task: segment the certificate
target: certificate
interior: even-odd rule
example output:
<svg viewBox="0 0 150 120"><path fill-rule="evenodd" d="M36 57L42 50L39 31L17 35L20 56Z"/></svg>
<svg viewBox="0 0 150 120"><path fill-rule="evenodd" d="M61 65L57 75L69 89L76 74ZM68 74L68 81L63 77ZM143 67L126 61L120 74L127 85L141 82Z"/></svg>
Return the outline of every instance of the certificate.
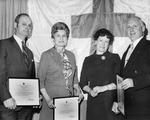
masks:
<svg viewBox="0 0 150 120"><path fill-rule="evenodd" d="M125 114L124 109L124 91L121 87L121 84L123 80L123 78L121 78L118 74L117 77L117 92L118 104L118 108L120 112L124 115Z"/></svg>
<svg viewBox="0 0 150 120"><path fill-rule="evenodd" d="M11 95L15 100L17 105L20 106L26 106L39 105L39 80L37 79L24 79L20 78L22 79L18 78L9 78L9 90Z"/></svg>
<svg viewBox="0 0 150 120"><path fill-rule="evenodd" d="M65 97L63 98L54 98L54 104L56 108L54 110L54 120L79 120L79 108L78 97Z"/></svg>

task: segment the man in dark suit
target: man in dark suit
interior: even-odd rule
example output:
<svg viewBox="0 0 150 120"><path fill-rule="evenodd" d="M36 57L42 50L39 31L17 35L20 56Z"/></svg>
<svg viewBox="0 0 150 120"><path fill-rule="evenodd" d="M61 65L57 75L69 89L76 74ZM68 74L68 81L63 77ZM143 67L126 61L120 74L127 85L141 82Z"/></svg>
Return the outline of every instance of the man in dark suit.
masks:
<svg viewBox="0 0 150 120"><path fill-rule="evenodd" d="M33 112L33 108L28 106L18 108L16 105L15 99L13 98L12 97L9 91L8 86L8 81L9 77L26 78L35 78L35 66L34 61L33 54L30 49L25 46L26 52L24 55L24 49L22 46L22 41L24 44L30 35L31 35L33 26L32 21L29 15L25 13L21 13L23 14L19 14L15 19L15 22L14 27L15 33L12 37L0 41L0 90L0 120L31 120L32 118Z"/></svg>
<svg viewBox="0 0 150 120"><path fill-rule="evenodd" d="M129 18L127 25L127 33L129 37L131 40L132 46L131 44L125 52L122 58L121 68L121 74L124 79L124 80L121 85L122 85L122 87L125 91L125 115L127 120L150 120L150 41L146 40L146 36L145 33L146 27L143 21L139 18L135 16L136 17L133 17ZM131 53L129 52L132 47L132 52L130 56L129 54Z"/></svg>

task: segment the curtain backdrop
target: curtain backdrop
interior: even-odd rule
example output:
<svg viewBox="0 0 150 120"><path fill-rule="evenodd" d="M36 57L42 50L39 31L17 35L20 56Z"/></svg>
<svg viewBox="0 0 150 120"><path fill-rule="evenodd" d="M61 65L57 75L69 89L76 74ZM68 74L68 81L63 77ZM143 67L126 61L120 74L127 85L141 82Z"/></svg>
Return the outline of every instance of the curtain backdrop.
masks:
<svg viewBox="0 0 150 120"><path fill-rule="evenodd" d="M3 39L8 37L12 35L13 31L14 19L16 16L18 14L22 12L25 12L26 13L28 9L27 8L27 4L28 0L0 0L0 39Z"/></svg>
<svg viewBox="0 0 150 120"><path fill-rule="evenodd" d="M36 62L38 63L42 52L52 47L53 43L50 37L51 26L57 21L61 21L66 22L71 30L71 35L69 41L68 47L67 48L74 52L76 56L78 68L79 68L79 75L80 77L80 72L84 58L88 55L94 51L94 47L92 46L92 42L91 37L94 30L99 27L101 28L104 27L108 29L116 36L113 46L113 52L118 53L121 58L124 51L128 45L130 41L126 38L125 25L126 18L131 15L136 15L140 17L146 24L149 32L150 30L150 0L81 0L83 1L77 0L72 1L70 0L57 0L53 1L49 0L0 0L0 39L2 39L11 36L13 32L14 19L16 15L22 12L29 12L33 20L34 27L33 31L33 35L29 43L31 49L33 50ZM150 34L148 34L148 39L150 38Z"/></svg>
<svg viewBox="0 0 150 120"><path fill-rule="evenodd" d="M51 26L56 22L61 21L65 22L71 30L71 34L67 48L68 49L74 52L76 56L79 74L78 74L80 78L80 74L83 61L85 57L92 53L95 49L92 43L91 37L94 30L98 28L103 28L103 27L108 29L115 35L115 39L114 43L112 47L112 51L119 54L120 58L130 42L130 41L126 36L126 21L128 17L132 15L136 15L142 18L145 22L150 32L150 0L57 0L53 1L49 0L29 0L28 4L29 14L31 15L34 25L33 34L30 41L30 48L34 51L35 59L38 64L42 52L52 47L53 43L50 37Z"/></svg>

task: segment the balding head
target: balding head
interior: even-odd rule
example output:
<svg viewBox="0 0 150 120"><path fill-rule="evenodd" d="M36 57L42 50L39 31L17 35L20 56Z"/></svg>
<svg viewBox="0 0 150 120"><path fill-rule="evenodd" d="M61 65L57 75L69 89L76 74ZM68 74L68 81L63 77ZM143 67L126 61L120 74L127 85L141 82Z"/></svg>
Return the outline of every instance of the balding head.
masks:
<svg viewBox="0 0 150 120"><path fill-rule="evenodd" d="M134 41L143 36L144 36L145 26L144 22L138 17L136 16L129 18L127 24L127 31L128 35L132 42L133 41L134 43Z"/></svg>

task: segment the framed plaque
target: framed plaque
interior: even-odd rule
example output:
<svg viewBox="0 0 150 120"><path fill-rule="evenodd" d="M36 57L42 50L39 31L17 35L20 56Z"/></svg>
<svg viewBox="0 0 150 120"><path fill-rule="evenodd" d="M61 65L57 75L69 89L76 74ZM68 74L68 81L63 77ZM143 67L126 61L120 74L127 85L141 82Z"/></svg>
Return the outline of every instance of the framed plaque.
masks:
<svg viewBox="0 0 150 120"><path fill-rule="evenodd" d="M118 105L118 109L124 116L125 114L125 113L124 110L125 112L124 107L124 91L121 87L121 84L123 80L123 78L118 75L117 76L117 91Z"/></svg>
<svg viewBox="0 0 150 120"><path fill-rule="evenodd" d="M11 96L15 99L17 106L30 106L39 105L39 79L33 79L17 78L9 78L9 89Z"/></svg>
<svg viewBox="0 0 150 120"><path fill-rule="evenodd" d="M54 120L79 120L79 108L78 97L60 97L62 98L58 97L60 98L54 98L54 104L56 108L54 110Z"/></svg>

